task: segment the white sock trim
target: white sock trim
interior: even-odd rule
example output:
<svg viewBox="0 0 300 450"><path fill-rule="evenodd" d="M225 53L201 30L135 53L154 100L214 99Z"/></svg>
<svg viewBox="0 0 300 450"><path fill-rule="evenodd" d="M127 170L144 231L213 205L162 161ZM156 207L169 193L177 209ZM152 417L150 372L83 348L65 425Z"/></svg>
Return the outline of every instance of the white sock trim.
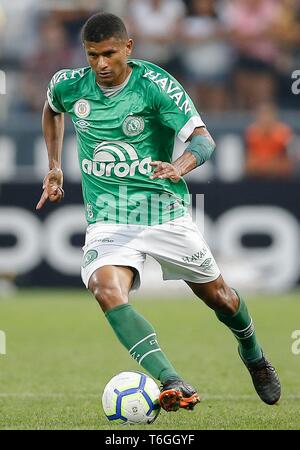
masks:
<svg viewBox="0 0 300 450"><path fill-rule="evenodd" d="M147 339L153 336L156 336L156 333L153 333L149 335L137 342L129 351L129 353L141 343Z"/></svg>
<svg viewBox="0 0 300 450"><path fill-rule="evenodd" d="M229 327L233 332L237 332L240 333L244 332L250 328L253 324L252 317L249 324L246 328L245 328L241 330L239 330Z"/></svg>
<svg viewBox="0 0 300 450"><path fill-rule="evenodd" d="M152 353L157 352L162 350L159 348L157 349L155 349L148 352L141 357L138 363L141 364L141 363L145 357Z"/></svg>

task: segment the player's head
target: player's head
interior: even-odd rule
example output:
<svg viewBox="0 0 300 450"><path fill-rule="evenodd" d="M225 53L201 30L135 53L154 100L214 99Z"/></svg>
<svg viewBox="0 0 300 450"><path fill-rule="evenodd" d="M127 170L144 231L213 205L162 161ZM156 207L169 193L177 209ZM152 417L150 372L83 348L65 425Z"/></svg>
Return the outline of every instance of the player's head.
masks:
<svg viewBox="0 0 300 450"><path fill-rule="evenodd" d="M128 36L126 28L122 20L118 17L112 14L106 13L98 13L89 18L83 27L82 32L82 38L89 64L96 74L97 81L101 84L109 86L117 85L123 82L126 76L128 70L127 61L128 56L131 54L133 42Z"/></svg>
<svg viewBox="0 0 300 450"><path fill-rule="evenodd" d="M108 13L97 13L90 17L86 22L83 27L82 32L82 41L95 42L97 43L108 39L113 37L119 40L127 42L128 40L128 36L126 28L122 20L118 16Z"/></svg>

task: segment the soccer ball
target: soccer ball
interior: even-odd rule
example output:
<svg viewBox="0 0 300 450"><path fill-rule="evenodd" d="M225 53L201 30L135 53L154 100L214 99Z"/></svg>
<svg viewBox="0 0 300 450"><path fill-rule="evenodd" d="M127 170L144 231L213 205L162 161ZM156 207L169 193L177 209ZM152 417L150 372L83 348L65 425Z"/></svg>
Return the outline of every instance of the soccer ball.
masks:
<svg viewBox="0 0 300 450"><path fill-rule="evenodd" d="M102 404L104 412L108 420L120 424L151 424L157 417L160 411L159 396L160 392L158 387L153 379L141 372L128 371L120 373L112 378L105 387L102 398Z"/></svg>

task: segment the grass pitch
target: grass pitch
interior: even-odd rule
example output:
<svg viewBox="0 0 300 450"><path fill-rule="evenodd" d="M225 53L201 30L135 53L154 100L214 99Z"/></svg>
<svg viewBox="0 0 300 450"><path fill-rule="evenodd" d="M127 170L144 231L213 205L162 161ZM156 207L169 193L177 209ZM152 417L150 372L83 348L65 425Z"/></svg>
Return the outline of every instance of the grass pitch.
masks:
<svg viewBox="0 0 300 450"><path fill-rule="evenodd" d="M20 290L15 297L0 301L0 329L5 332L7 343L6 355L0 355L0 429L83 429L124 430L124 426L111 425L104 416L101 405L101 395L106 382L114 375L123 370L140 370L140 366L132 360L118 341L93 298L85 290ZM161 412L155 423L149 426L131 426L130 429L165 430L244 429L300 429L300 356L292 353L292 331L300 329L300 292L287 295L251 298L247 299L248 306L254 319L258 337L266 353L277 369L281 379L283 392L280 405L271 407L261 402L254 390L249 374L239 359L236 349L237 345L232 335L215 317L214 313L198 300L189 297L164 300L134 297L132 304L151 321L157 332L160 344L181 375L198 389L203 399L193 412L181 411L174 413Z"/></svg>

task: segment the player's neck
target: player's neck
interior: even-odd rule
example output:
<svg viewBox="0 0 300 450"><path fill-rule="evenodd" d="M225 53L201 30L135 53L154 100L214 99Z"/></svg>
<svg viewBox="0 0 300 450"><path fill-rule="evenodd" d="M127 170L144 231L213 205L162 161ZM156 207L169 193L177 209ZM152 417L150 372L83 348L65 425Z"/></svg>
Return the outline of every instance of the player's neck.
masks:
<svg viewBox="0 0 300 450"><path fill-rule="evenodd" d="M111 97L116 95L120 92L126 87L129 82L130 78L132 74L132 70L131 70L125 79L121 84L116 85L112 85L108 86L109 85L103 85L97 82L98 85L103 94L107 97Z"/></svg>
<svg viewBox="0 0 300 450"><path fill-rule="evenodd" d="M121 75L119 76L117 80L113 81L110 83L104 84L100 82L97 79L97 84L102 88L117 88L121 86L128 81L132 72L132 68L127 64L126 71Z"/></svg>

